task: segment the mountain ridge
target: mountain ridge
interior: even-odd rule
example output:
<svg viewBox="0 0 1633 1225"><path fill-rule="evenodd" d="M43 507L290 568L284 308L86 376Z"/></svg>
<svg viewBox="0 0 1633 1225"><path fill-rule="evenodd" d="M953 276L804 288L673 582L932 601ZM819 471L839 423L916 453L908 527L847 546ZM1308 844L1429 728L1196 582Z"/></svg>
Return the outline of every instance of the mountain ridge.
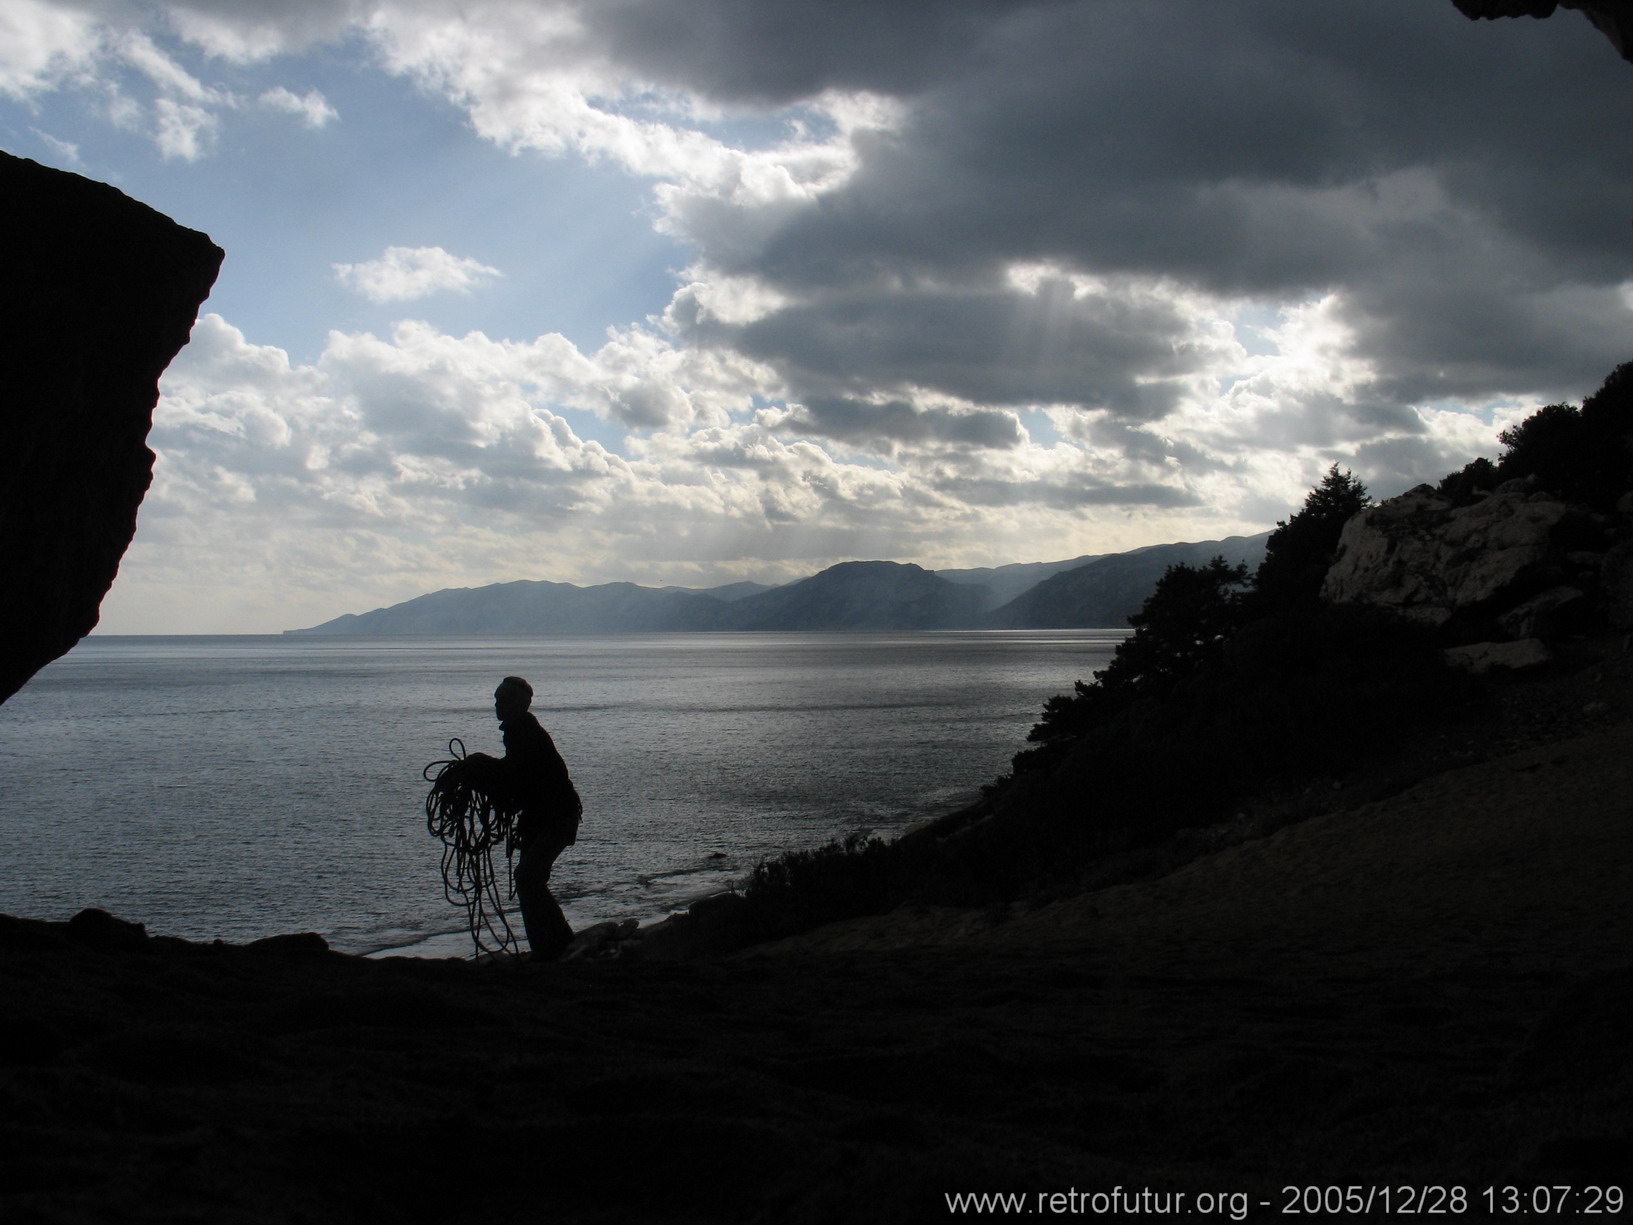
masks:
<svg viewBox="0 0 1633 1225"><path fill-rule="evenodd" d="M1138 611L1168 567L1175 564L1202 565L1215 556L1223 556L1228 564L1246 564L1251 573L1262 562L1269 532L1250 537L1235 536L1215 541L1149 546L1123 553L1104 555L1075 568L1055 573L1030 587L993 612L994 628L1033 628L1058 625L1061 618L1101 626L1125 624L1128 616Z"/></svg>
<svg viewBox="0 0 1633 1225"><path fill-rule="evenodd" d="M1217 554L1256 566L1269 533L1256 536L1147 546L1124 553L987 568L932 571L911 563L876 560L846 561L780 587L739 582L706 589L650 588L623 581L586 587L543 580L518 580L472 588L446 588L361 614L348 613L314 626L283 631L287 635L393 635L751 631L894 630L1015 628L1120 628L1144 601L1169 564L1202 562Z"/></svg>

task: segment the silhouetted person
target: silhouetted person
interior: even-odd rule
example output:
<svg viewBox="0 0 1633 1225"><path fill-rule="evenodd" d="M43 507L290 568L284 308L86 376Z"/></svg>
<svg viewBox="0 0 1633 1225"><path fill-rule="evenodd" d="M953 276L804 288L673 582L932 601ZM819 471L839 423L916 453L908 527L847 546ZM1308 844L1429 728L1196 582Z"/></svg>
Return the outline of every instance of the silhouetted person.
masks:
<svg viewBox="0 0 1633 1225"><path fill-rule="evenodd" d="M515 892L520 905L525 932L534 957L548 960L560 956L574 935L548 885L554 862L564 849L575 842L582 805L564 763L549 734L529 710L533 695L532 687L520 677L506 676L495 691L495 711L502 730L505 754L501 762L509 789L520 805L517 832L519 854L514 871Z"/></svg>

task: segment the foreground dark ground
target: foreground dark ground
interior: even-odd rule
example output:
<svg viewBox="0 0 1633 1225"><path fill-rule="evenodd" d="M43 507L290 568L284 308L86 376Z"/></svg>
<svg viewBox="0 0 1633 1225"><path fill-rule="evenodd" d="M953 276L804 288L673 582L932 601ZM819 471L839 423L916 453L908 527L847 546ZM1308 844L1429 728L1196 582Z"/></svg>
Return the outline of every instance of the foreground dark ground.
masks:
<svg viewBox="0 0 1633 1225"><path fill-rule="evenodd" d="M1626 1184L1633 1069L1633 727L1621 724L1434 775L1388 799L1303 822L1197 860L1165 878L1111 888L1019 914L900 910L725 959L525 965L344 957L296 939L243 948L135 938L118 926L0 919L0 1219L11 1221L947 1220L946 1192L1091 1192L1122 1188L1249 1194L1248 1220L1280 1216L1286 1185L1467 1186L1467 1219L1485 1218L1484 1186Z"/></svg>

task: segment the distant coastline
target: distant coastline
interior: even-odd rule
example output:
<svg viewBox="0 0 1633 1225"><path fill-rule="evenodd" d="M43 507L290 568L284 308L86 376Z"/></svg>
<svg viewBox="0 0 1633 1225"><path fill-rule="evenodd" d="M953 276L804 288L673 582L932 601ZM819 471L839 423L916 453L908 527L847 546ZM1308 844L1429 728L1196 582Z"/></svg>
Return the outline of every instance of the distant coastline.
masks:
<svg viewBox="0 0 1633 1225"><path fill-rule="evenodd" d="M1252 536L1157 545L1121 553L980 569L930 571L916 565L884 561L844 562L782 587L743 583L705 589L643 587L628 582L589 586L524 580L471 588L446 589L362 614L346 614L314 626L284 631L289 635L403 635L767 631L863 631L1123 628L1172 564L1201 565L1216 555L1254 570L1262 559L1269 533Z"/></svg>

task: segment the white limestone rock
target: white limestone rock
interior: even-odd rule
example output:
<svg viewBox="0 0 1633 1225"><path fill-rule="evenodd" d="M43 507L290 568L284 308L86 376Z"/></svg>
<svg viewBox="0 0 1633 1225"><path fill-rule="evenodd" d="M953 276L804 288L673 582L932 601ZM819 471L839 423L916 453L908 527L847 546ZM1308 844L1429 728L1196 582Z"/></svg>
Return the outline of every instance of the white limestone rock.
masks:
<svg viewBox="0 0 1633 1225"><path fill-rule="evenodd" d="M1487 642L1451 648L1442 653L1449 666L1478 675L1496 670L1517 671L1542 666L1552 661L1552 654L1540 639L1530 638L1514 642Z"/></svg>
<svg viewBox="0 0 1633 1225"><path fill-rule="evenodd" d="M1560 527L1577 513L1565 503L1549 497L1538 498L1528 484L1514 480L1473 505L1459 508L1425 484L1356 515L1343 529L1337 558L1326 578L1321 594L1331 603L1372 605L1433 625L1443 625L1459 612L1498 602L1506 594L1520 595L1562 551L1555 544Z"/></svg>

